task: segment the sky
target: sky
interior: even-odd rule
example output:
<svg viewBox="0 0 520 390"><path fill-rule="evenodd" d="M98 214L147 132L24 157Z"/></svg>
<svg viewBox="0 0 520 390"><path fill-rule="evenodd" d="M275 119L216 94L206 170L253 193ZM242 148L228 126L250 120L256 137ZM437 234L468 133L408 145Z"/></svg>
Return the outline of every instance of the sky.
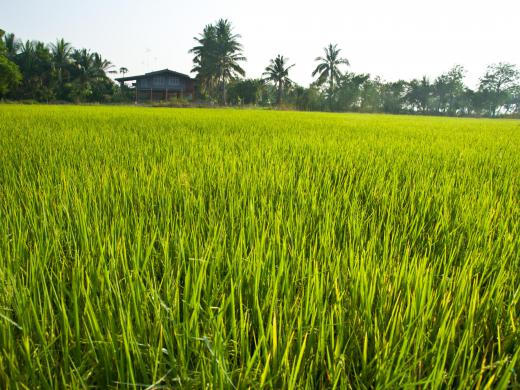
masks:
<svg viewBox="0 0 520 390"><path fill-rule="evenodd" d="M520 0L326 0L322 1L292 0L266 0L254 2L245 0L195 1L153 0L18 0L12 1L0 0L0 28L14 33L23 40L30 39L53 42L62 36L76 48L87 48L100 53L118 68L123 66L129 69L127 76L167 68L188 74L192 67L192 56L187 51L195 45L194 37L201 33L204 26L221 18L227 18L233 23L235 33L240 34L247 62L243 64L247 77L260 77L269 60L279 54L289 57L291 63L297 64L290 72L291 79L304 86L313 81L311 74L316 65L315 58L323 54L323 48L330 43L337 44L351 64L347 70L379 76L388 81L417 78L427 75L432 79L456 64L462 64L467 70L466 83L474 88L489 63L510 62L520 66Z"/></svg>

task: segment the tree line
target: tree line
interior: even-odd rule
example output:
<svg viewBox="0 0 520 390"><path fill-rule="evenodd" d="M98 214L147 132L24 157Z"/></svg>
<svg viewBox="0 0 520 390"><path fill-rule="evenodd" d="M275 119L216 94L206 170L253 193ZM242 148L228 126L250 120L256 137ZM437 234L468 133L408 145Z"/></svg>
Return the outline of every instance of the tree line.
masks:
<svg viewBox="0 0 520 390"><path fill-rule="evenodd" d="M287 56L280 54L268 61L261 77L248 79L241 64L246 61L240 35L234 32L232 24L227 19L221 19L206 26L195 40L195 46L189 51L193 56L193 67L191 71L196 74L197 86L197 100L218 105L250 105L289 108L312 111L407 113L456 116L487 116L520 115L520 71L514 64L500 63L489 65L475 89L469 88L464 82L466 71L462 65L456 65L446 72L434 78L424 77L420 79L389 81L366 74L347 71L350 63L337 45L330 44L325 47L322 54L315 58L314 80L307 88L291 81L290 72L294 66ZM131 101L132 95L127 87L122 89L110 79L109 74L120 73L124 76L129 70L123 67L116 71L114 65L97 53L84 49L76 49L62 38L51 44L35 41L22 42L12 34L6 34L0 29L0 98L18 100L89 102L108 102Z"/></svg>
<svg viewBox="0 0 520 390"><path fill-rule="evenodd" d="M112 64L98 53L84 49L77 49L63 39L59 39L49 45L39 41L28 40L23 42L12 33L7 34L0 29L0 98L16 100L26 100L43 102L58 101L83 102L110 102L118 93L118 88L108 75L115 72Z"/></svg>
<svg viewBox="0 0 520 390"><path fill-rule="evenodd" d="M294 66L287 57L281 54L270 60L261 78L244 79L245 72L239 63L246 61L239 35L234 33L229 20L221 19L215 23L207 25L196 39L197 44L190 52L194 54L192 72L196 73L202 98L222 104L241 104L286 106L302 110L407 113L459 116L467 115L484 116L494 116L520 113L520 72L514 64L500 63L490 65L480 79L478 87L475 91L464 84L465 68L459 65L433 79L426 77L409 81L403 80L387 82L378 77L350 72L345 69L350 65L349 61L341 56L341 49L332 43L325 47L322 55L315 58L316 67L312 73L315 80L308 88L298 85L291 80L289 73Z"/></svg>

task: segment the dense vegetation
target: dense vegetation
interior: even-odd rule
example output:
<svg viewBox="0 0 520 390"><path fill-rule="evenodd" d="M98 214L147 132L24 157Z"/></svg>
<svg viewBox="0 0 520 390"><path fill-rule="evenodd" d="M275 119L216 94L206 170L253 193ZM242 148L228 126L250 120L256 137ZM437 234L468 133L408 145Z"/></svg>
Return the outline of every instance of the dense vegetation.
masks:
<svg viewBox="0 0 520 390"><path fill-rule="evenodd" d="M289 71L295 64L289 65L287 57L280 54L270 60L261 78L245 78L245 72L241 64L246 61L239 34L235 34L229 21L222 19L205 27L190 52L194 57L192 71L197 77L197 100L204 104L227 105L253 105L267 107L279 107L309 111L347 111L380 113L407 113L454 116L487 116L520 115L520 72L514 64L499 63L488 66L475 91L464 84L465 69L459 65L431 80L426 76L419 80L388 82L368 74L355 74L344 69L350 64L347 59L340 56L341 49L330 43L324 50L324 55L316 57L316 68L312 74L315 80L309 87L298 86L290 78ZM37 41L27 41L23 43L11 33L1 39L3 33L0 29L0 98L15 100L90 102L132 102L134 94L128 86L119 87L108 77L107 73L120 73L124 76L129 70L122 66L117 72L113 65L99 54L85 49L75 49L62 38L50 45Z"/></svg>
<svg viewBox="0 0 520 390"><path fill-rule="evenodd" d="M520 386L520 178L520 121L225 110L172 110L129 108L2 105L0 109L0 382L1 388L34 388L160 386L250 388L409 388L419 386L430 388L515 388Z"/></svg>
<svg viewBox="0 0 520 390"><path fill-rule="evenodd" d="M491 116L520 114L520 72L514 64L502 63L490 65L480 80L477 91L464 85L465 69L458 65L431 81L426 75L420 80L386 82L377 77L373 78L368 74L357 74L342 70L342 66L349 66L348 59L341 57L341 49L330 43L324 50L324 55L316 57L317 65L311 76L317 79L307 88L297 85L289 78L289 71L295 64L289 65L287 56L279 54L270 61L261 79L242 79L237 76L245 76L239 62L245 61L239 35L234 33L230 21L220 20L207 26L196 40L197 44L191 52L195 54L193 72L197 74L202 98L222 104L227 103L285 107L311 111L342 111L400 113L412 113L455 116Z"/></svg>
<svg viewBox="0 0 520 390"><path fill-rule="evenodd" d="M22 42L12 34L6 34L0 29L0 97L16 100L24 100L45 102L54 101L89 102L106 102L113 101L118 95L118 88L106 74L112 71L113 65L99 54L85 49L75 49L62 38L49 45L39 41L30 41ZM11 69L9 73L2 70L2 63L9 64Z"/></svg>

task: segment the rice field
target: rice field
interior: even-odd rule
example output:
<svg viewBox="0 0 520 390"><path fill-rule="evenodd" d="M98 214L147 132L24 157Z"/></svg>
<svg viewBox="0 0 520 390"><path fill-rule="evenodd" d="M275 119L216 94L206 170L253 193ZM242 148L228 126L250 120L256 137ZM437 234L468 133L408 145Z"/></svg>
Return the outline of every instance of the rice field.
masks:
<svg viewBox="0 0 520 390"><path fill-rule="evenodd" d="M160 109L125 107L69 107L0 105L0 389L100 388L353 389L436 388L519 388L520 380L520 121L236 110Z"/></svg>

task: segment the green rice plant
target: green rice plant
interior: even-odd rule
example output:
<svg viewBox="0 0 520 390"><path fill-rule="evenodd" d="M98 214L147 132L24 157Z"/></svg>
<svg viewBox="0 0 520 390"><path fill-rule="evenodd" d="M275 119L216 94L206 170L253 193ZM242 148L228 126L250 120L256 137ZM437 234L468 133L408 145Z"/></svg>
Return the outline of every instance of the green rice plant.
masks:
<svg viewBox="0 0 520 390"><path fill-rule="evenodd" d="M0 388L353 388L517 388L520 384L520 121L236 110L174 109L107 107L0 106Z"/></svg>

